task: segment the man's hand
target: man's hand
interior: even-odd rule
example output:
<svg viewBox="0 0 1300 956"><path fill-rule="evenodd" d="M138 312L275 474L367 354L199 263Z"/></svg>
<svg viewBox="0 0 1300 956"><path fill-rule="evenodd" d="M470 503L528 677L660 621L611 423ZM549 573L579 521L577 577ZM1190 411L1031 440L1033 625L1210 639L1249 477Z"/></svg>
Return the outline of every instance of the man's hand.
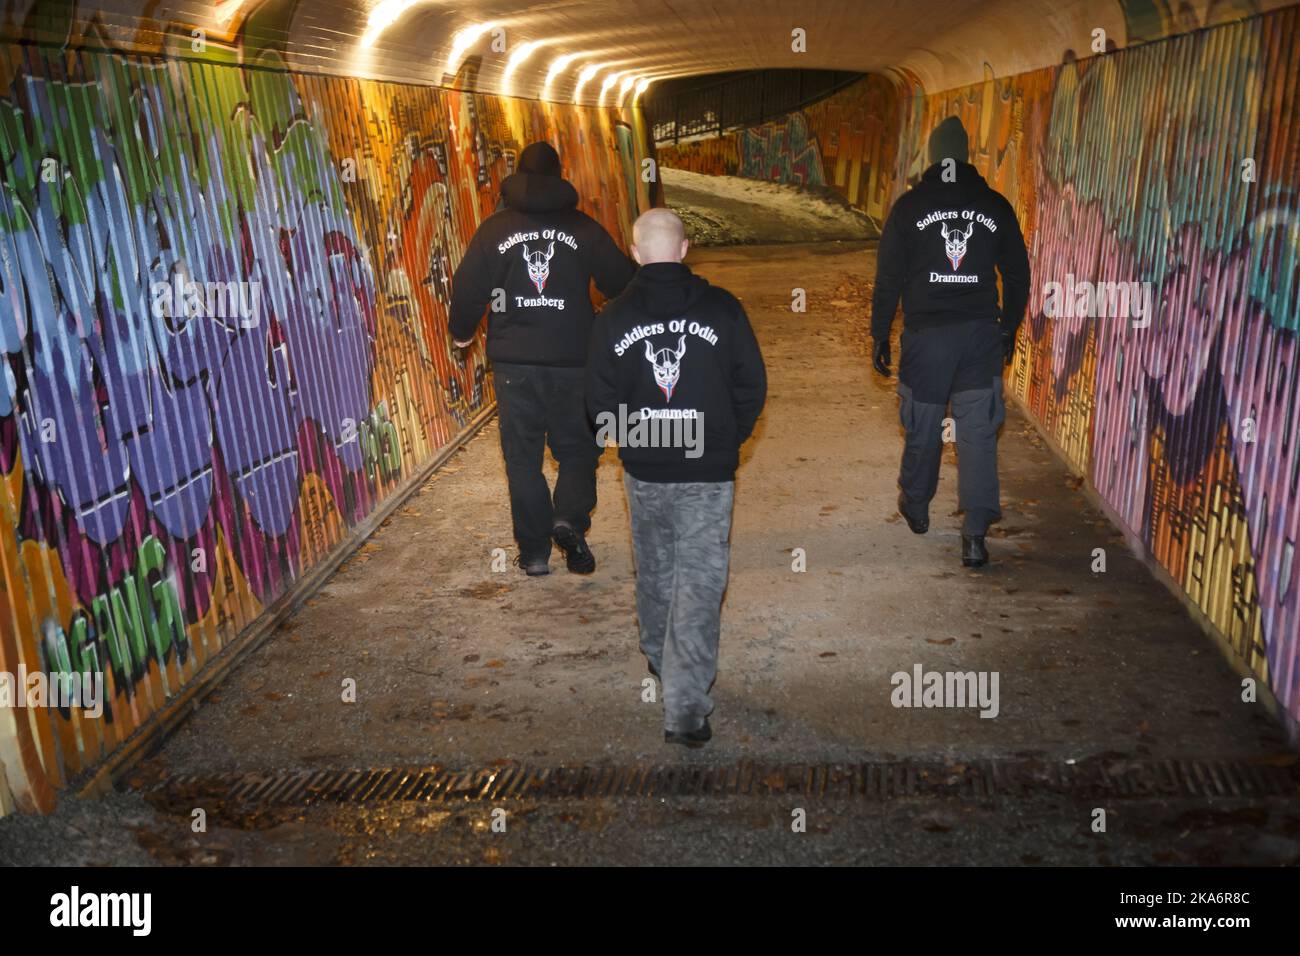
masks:
<svg viewBox="0 0 1300 956"><path fill-rule="evenodd" d="M873 356L873 366L878 373L887 378L890 376L891 352L890 344L888 339L875 340Z"/></svg>
<svg viewBox="0 0 1300 956"><path fill-rule="evenodd" d="M472 343L473 339L463 342L456 340L453 335L453 340L454 348L451 354L452 359L457 368L462 371L466 371L468 364L468 348Z"/></svg>
<svg viewBox="0 0 1300 956"><path fill-rule="evenodd" d="M1004 364L1008 365L1012 364L1016 350L1017 340L1016 334L1004 329L1001 333L1004 358Z"/></svg>

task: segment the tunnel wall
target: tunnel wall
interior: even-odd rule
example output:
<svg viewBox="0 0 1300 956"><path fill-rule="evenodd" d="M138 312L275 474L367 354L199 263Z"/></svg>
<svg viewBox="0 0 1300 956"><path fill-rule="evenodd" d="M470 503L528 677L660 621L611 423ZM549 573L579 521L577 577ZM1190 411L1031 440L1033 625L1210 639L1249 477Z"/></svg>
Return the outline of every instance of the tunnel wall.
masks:
<svg viewBox="0 0 1300 956"><path fill-rule="evenodd" d="M524 144L544 137L557 145L587 210L623 242L646 192L635 173L645 137L616 112L283 71L273 50L210 51L207 61L9 45L0 46L0 337L4 363L0 373L0 675L103 671L109 702L100 720L72 708L0 706L0 808L49 809L56 791L117 751L203 676L203 670L321 561L356 538L357 527L494 403L481 337L458 360L445 329L450 274ZM183 285L190 281L216 284L192 300Z"/></svg>
<svg viewBox="0 0 1300 956"><path fill-rule="evenodd" d="M658 162L663 166L714 175L729 175L800 186L829 186L872 218L882 221L896 191L900 109L909 90L884 77L873 75L805 108L757 126L731 131L722 135L657 147Z"/></svg>

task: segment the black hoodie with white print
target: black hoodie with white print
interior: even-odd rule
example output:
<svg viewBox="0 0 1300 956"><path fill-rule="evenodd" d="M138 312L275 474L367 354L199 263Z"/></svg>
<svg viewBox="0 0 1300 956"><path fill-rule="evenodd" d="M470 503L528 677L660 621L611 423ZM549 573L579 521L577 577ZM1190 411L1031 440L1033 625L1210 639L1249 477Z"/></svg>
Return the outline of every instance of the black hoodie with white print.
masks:
<svg viewBox="0 0 1300 956"><path fill-rule="evenodd" d="M522 168L502 181L502 208L481 223L454 275L448 327L456 342L471 339L486 309L488 316L487 356L493 361L509 364L583 367L594 314L590 293L592 279L602 294L609 298L622 292L636 268L599 223L576 208L578 194L570 183L556 175L526 171Z"/></svg>
<svg viewBox="0 0 1300 956"><path fill-rule="evenodd" d="M1014 337L1029 300L1030 267L1022 233L1013 208L1002 195L989 187L974 165L955 163L953 182L944 181L942 162L927 168L920 182L894 202L879 241L877 281L873 296L872 335L877 341L888 336L901 294L905 325L915 328L972 320L989 321L1001 319L1003 331ZM998 274L1002 279L1001 305L999 309Z"/></svg>
<svg viewBox="0 0 1300 956"><path fill-rule="evenodd" d="M624 293L605 305L593 326L588 363L587 403L599 440L605 435L618 441L624 469L636 479L648 482L720 482L733 480L739 461L739 447L751 435L766 398L766 372L760 349L744 309L733 295L697 276L683 263L667 262L642 265ZM644 420L643 435L658 426L662 437L675 427L694 437L694 447L666 447L635 439L634 430L603 427L621 420Z"/></svg>

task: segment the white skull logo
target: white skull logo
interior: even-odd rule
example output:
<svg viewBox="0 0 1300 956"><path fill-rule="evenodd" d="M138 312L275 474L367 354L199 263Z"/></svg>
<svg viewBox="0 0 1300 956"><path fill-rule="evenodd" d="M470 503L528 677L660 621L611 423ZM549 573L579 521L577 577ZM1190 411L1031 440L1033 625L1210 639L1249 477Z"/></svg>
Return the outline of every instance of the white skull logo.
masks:
<svg viewBox="0 0 1300 956"><path fill-rule="evenodd" d="M664 392L666 401L671 401L672 393L679 379L680 373L680 361L686 350L685 336L681 335L676 350L666 348L656 351L650 341L646 341L645 357L653 367L656 384Z"/></svg>
<svg viewBox="0 0 1300 956"><path fill-rule="evenodd" d="M547 280L549 276L549 262L554 252L554 242L551 241L545 253L539 251L530 253L526 244L522 244L522 253L527 266L529 277L536 287L539 293L543 292Z"/></svg>
<svg viewBox="0 0 1300 956"><path fill-rule="evenodd" d="M971 222L968 228L964 233L958 229L949 230L946 223L941 224L941 232L945 242L945 251L954 271L958 268L967 251L967 243L973 232L975 222Z"/></svg>

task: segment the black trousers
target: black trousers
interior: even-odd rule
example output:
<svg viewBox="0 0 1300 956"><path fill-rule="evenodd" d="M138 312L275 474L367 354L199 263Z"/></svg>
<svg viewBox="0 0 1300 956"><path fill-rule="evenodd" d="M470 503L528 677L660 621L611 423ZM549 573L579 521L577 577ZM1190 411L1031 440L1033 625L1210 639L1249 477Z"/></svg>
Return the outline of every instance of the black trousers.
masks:
<svg viewBox="0 0 1300 956"><path fill-rule="evenodd" d="M596 505L596 470L601 451L588 420L584 395L585 369L507 364L494 362L494 380L498 407L501 444L507 472L514 535L522 556L545 560L551 553L551 532L555 522L565 522L584 533L590 528L590 513ZM542 471L544 448L548 445L560 468L553 496Z"/></svg>
<svg viewBox="0 0 1300 956"><path fill-rule="evenodd" d="M1002 390L1003 353L998 323L974 321L903 331L899 371L900 419L906 432L899 481L905 511L914 518L928 517L928 506L937 489L944 437L944 420L951 401L953 438L957 445L959 506L964 513L963 534L984 536L989 525L1001 517L997 457L997 433L1006 416Z"/></svg>

